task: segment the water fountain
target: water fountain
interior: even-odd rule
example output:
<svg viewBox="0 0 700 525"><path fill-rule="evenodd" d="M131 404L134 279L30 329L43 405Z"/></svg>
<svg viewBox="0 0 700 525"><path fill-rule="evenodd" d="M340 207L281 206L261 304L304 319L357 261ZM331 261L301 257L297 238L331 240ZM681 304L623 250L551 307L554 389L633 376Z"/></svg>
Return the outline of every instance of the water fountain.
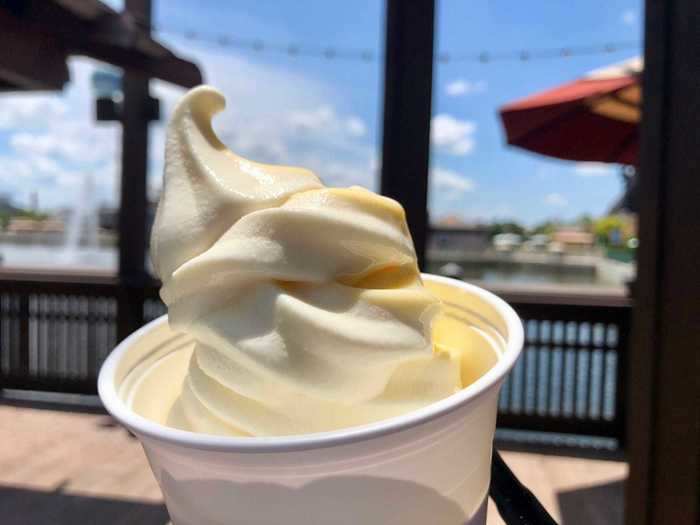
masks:
<svg viewBox="0 0 700 525"><path fill-rule="evenodd" d="M2 257L0 265L11 268L30 268L38 270L83 269L106 271L114 271L117 266L117 249L110 243L101 243L99 231L99 211L97 203L97 190L94 177L88 173L77 186L74 196L75 200L65 219L64 231L62 239L52 232L21 233L16 235L5 235L0 241L0 250Z"/></svg>
<svg viewBox="0 0 700 525"><path fill-rule="evenodd" d="M96 202L94 177L90 174L86 174L65 227L64 242L60 262L64 265L83 265L92 263L99 248L99 223L98 208Z"/></svg>

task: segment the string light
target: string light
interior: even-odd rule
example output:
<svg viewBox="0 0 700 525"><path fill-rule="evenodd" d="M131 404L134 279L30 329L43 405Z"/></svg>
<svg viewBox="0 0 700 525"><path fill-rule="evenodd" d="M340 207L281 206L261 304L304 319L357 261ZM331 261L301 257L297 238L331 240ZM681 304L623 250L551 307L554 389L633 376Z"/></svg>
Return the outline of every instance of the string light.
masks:
<svg viewBox="0 0 700 525"><path fill-rule="evenodd" d="M164 26L153 26L153 31L166 34L175 34L188 40L209 43L220 47L254 51L258 53L267 52L283 54L293 58L299 57L318 58L330 61L335 60L346 60L370 63L383 59L383 54L367 49L347 49L330 46L321 47L307 46L296 43L279 44L258 39L239 39L223 34L208 34L192 30L180 30ZM640 43L633 41L624 41L620 42L610 42L597 45L575 46L533 49L522 49L510 51L482 51L474 53L458 53L443 51L436 53L435 60L442 64L471 62L485 64L509 61L529 62L535 60L568 59L573 57L609 54L622 51L639 51Z"/></svg>

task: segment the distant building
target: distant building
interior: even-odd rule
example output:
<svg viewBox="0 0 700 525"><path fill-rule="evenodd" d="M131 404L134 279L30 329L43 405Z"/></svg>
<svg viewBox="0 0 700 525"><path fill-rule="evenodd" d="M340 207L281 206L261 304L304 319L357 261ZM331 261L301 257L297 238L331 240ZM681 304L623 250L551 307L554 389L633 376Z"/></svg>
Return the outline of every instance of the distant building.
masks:
<svg viewBox="0 0 700 525"><path fill-rule="evenodd" d="M523 241L522 236L517 234L511 233L501 233L493 237L492 242L495 249L499 251L512 251L517 249L521 247Z"/></svg>
<svg viewBox="0 0 700 525"><path fill-rule="evenodd" d="M552 235L552 245L565 252L582 253L586 253L591 251L594 245L594 235L591 233L575 229L557 229Z"/></svg>
<svg viewBox="0 0 700 525"><path fill-rule="evenodd" d="M459 219L453 216L448 216L440 221L431 228L428 241L428 250L434 250L468 252L481 252L487 249L490 245L489 238L489 229L486 225L478 224L466 224Z"/></svg>
<svg viewBox="0 0 700 525"><path fill-rule="evenodd" d="M30 233L40 231L39 223L41 222L33 219L22 218L12 217L6 229L7 232L12 233Z"/></svg>
<svg viewBox="0 0 700 525"><path fill-rule="evenodd" d="M13 217L10 221L7 227L7 232L16 234L27 233L63 233L64 229L64 223L59 219L51 219L41 220L26 218Z"/></svg>
<svg viewBox="0 0 700 525"><path fill-rule="evenodd" d="M63 233L65 225L64 225L63 221L53 218L55 219L47 219L42 221L42 230L40 231L51 233Z"/></svg>

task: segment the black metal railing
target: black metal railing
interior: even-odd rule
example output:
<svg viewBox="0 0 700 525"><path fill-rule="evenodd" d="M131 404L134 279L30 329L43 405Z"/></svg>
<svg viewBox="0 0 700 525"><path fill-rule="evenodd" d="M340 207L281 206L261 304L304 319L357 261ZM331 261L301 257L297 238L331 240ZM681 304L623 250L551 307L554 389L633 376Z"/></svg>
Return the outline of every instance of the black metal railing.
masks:
<svg viewBox="0 0 700 525"><path fill-rule="evenodd" d="M166 311L159 299L156 281L140 288L136 294L128 287L120 285L116 277L99 275L69 275L53 276L41 274L25 274L2 272L0 276L0 389L15 389L87 394L96 394L96 380L101 364L120 338L119 333L128 333ZM135 297L140 306L138 316L132 313Z"/></svg>
<svg viewBox="0 0 700 525"><path fill-rule="evenodd" d="M515 309L524 321L526 340L523 355L504 384L499 404L499 425L506 428L615 438L623 446L625 437L623 388L625 383L630 311L629 301L621 297L582 297L504 292L499 292ZM120 285L114 276L54 276L0 273L0 389L16 389L88 394L96 394L96 380L100 365L117 342L120 333L126 333L164 313L165 309L157 294L158 284L154 281L137 290Z"/></svg>
<svg viewBox="0 0 700 525"><path fill-rule="evenodd" d="M525 330L525 344L522 356L503 385L499 402L499 426L511 428L612 438L616 439L618 448L624 448L625 436L624 391L627 371L626 360L629 352L628 338L632 308L625 298L612 298L606 301L589 299L587 303L578 298L578 304L567 303L565 298L549 298L549 302L543 302L542 296L535 301L505 297L522 318Z"/></svg>

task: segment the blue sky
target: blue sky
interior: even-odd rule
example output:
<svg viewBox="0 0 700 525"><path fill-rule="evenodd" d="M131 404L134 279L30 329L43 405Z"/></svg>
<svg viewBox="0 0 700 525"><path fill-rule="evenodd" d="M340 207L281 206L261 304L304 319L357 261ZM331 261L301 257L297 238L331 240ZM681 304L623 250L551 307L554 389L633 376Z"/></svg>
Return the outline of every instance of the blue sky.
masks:
<svg viewBox="0 0 700 525"><path fill-rule="evenodd" d="M303 47L368 49L381 54L383 42L383 1L373 0L347 2L266 0L226 2L210 0L155 0L155 23L170 30L161 34L161 39L201 64L207 81L222 89L228 98L228 109L215 120L215 127L233 149L261 161L300 164L313 168L330 185L360 184L376 189L381 125L382 63L305 57L292 58L283 53L225 48L204 39L185 39L180 31L193 30L198 36L223 34L281 44L296 43ZM506 147L496 109L503 103L576 78L593 69L634 56L639 51L629 49L622 52L548 60L481 62L466 61L435 64L430 208L433 220L453 213L469 221L513 218L529 224L549 218L570 219L582 213L602 214L622 189L616 168L556 161ZM70 205L88 173L95 179L99 201L114 202L117 194L118 126L92 123L90 75L98 65L83 58L71 61L72 84L62 95L0 96L0 192L15 194L17 202L26 203L32 191L38 191L42 208ZM438 50L458 54L558 47L641 40L641 5L640 1L578 0L574 2L533 2L440 0L438 4ZM162 166L163 123L153 124L150 185L156 195ZM160 97L166 117L182 91L155 81L151 90Z"/></svg>

